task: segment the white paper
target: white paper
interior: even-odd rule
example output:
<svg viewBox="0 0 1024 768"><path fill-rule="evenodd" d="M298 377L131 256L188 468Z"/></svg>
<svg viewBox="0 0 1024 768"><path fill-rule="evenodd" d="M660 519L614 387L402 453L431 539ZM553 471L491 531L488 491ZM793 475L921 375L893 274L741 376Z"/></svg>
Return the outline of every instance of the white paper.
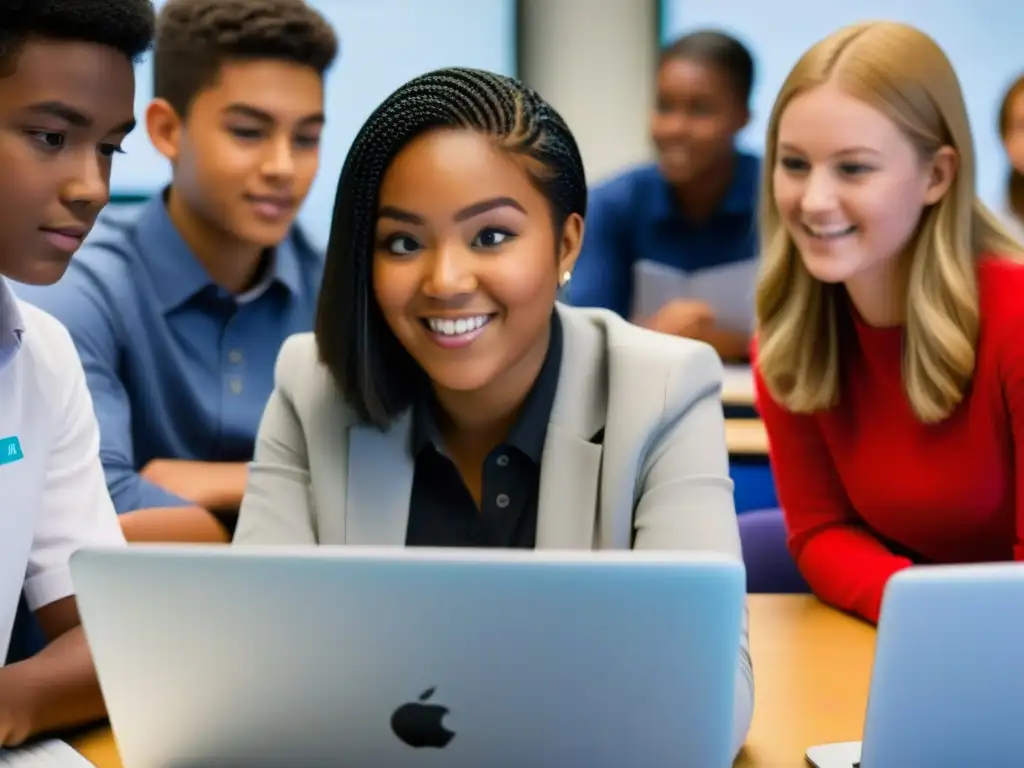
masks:
<svg viewBox="0 0 1024 768"><path fill-rule="evenodd" d="M815 768L853 768L861 760L862 742L858 741L852 741L827 744L809 748L806 754L807 761Z"/></svg>
<svg viewBox="0 0 1024 768"><path fill-rule="evenodd" d="M34 744L30 746L12 750L0 749L0 768L94 768L93 764L84 758L66 742L58 740L50 740Z"/></svg>
<svg viewBox="0 0 1024 768"><path fill-rule="evenodd" d="M758 266L757 260L752 259L686 273L664 264L643 260L634 264L633 277L632 313L635 318L647 319L668 302L677 299L690 299L704 302L710 306L715 315L716 326L724 330L751 332L755 325L754 293Z"/></svg>
<svg viewBox="0 0 1024 768"><path fill-rule="evenodd" d="M724 366L722 389L722 398L724 403L737 405L754 403L755 391L753 374L750 366L745 364L728 364Z"/></svg>

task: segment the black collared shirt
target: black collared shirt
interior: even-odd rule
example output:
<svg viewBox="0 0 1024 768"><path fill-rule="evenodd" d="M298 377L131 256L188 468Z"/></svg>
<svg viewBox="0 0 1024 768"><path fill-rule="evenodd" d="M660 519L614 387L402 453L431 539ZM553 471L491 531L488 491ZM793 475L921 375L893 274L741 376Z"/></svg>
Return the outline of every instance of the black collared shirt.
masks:
<svg viewBox="0 0 1024 768"><path fill-rule="evenodd" d="M413 413L412 444L415 466L406 544L412 546L530 548L535 546L540 475L543 449L558 383L562 352L562 328L557 313L552 314L549 348L539 374L524 402L517 420L505 440L488 455L483 466L481 505L479 510L454 463L445 455L430 400L417 404Z"/></svg>

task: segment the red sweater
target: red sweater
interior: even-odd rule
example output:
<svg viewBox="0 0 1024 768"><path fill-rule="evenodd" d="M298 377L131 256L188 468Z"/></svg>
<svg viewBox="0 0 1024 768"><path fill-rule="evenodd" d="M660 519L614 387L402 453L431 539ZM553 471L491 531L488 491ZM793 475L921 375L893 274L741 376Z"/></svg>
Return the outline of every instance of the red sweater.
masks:
<svg viewBox="0 0 1024 768"><path fill-rule="evenodd" d="M877 623L885 583L892 574L912 564L1024 560L1024 265L990 257L979 264L980 331L975 373L964 400L947 420L931 426L917 421L904 394L901 377L902 328L870 328L854 312L844 342L839 405L811 415L792 414L772 399L754 364L758 407L768 434L772 467L788 529L789 546L804 577L819 599Z"/></svg>

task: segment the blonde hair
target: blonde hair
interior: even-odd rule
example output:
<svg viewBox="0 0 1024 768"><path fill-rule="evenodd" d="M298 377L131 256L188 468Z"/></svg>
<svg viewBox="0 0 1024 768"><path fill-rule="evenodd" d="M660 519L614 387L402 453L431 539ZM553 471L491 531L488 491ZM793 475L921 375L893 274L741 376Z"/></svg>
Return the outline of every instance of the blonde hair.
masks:
<svg viewBox="0 0 1024 768"><path fill-rule="evenodd" d="M941 201L923 212L909 268L903 368L904 389L915 415L924 423L936 423L949 416L963 397L975 367L979 319L976 261L983 251L1024 258L1024 252L975 195L975 156L966 109L957 76L941 48L926 34L910 26L889 22L872 22L844 28L813 46L797 63L783 85L771 113L766 140L760 214L762 261L756 294L759 369L772 396L791 411L806 413L829 408L839 403L840 362L838 313L842 286L821 283L807 271L778 212L773 192L780 115L795 96L829 81L889 116L926 159L944 146L952 146L960 157L954 182Z"/></svg>

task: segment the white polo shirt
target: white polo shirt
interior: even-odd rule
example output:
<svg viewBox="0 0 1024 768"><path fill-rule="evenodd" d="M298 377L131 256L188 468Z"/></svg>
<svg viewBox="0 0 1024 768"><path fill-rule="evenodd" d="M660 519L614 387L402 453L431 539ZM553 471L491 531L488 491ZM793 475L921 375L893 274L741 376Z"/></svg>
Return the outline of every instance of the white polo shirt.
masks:
<svg viewBox="0 0 1024 768"><path fill-rule="evenodd" d="M119 545L125 543L106 485L99 457L99 431L80 358L65 327L42 310L18 301L0 276L0 666L6 657L19 597L23 588L30 608L35 609L74 594L68 565L71 554L85 545Z"/></svg>

